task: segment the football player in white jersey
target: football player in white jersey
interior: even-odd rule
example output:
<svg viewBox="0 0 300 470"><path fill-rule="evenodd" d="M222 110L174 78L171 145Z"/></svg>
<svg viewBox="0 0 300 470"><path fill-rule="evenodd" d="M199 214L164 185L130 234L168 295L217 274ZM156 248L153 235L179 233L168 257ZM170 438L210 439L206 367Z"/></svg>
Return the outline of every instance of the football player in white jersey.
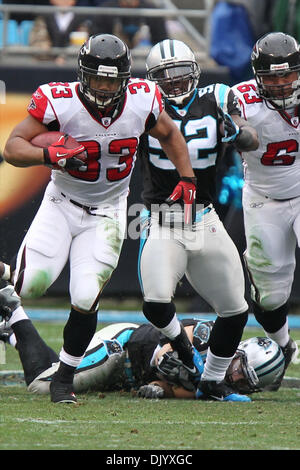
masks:
<svg viewBox="0 0 300 470"><path fill-rule="evenodd" d="M199 67L190 48L180 40L166 40L154 45L146 59L147 77L157 83L164 97L166 110L183 134L188 146L191 160L197 179L197 184L195 224L191 227L181 223L182 208L177 204L163 212L163 203L179 179L176 170L166 157L158 141L150 136L142 140L141 151L144 180L143 201L147 209L141 243L139 262L139 276L144 299L143 312L148 320L170 339L172 346L186 365L192 369L192 360L187 356L183 334L179 336L180 328L173 299L176 287L184 275L199 295L203 297L218 314L212 334L209 352L200 384L203 399L215 399L221 401L231 401L245 400L243 396L230 392L223 379L241 338L247 319L248 306L244 296L244 279L242 265L237 249L220 220L213 206L216 189L216 169L227 142L232 142L239 149L255 149L258 145L256 132L240 116L240 112L235 103L234 94L226 84L214 84L198 89ZM171 200L176 202L177 196L174 191Z"/></svg>
<svg viewBox="0 0 300 470"><path fill-rule="evenodd" d="M289 299L293 281L295 266L295 248L300 245L300 127L299 113L300 95L300 56L299 45L295 39L289 35L279 32L269 33L258 40L253 49L251 60L255 79L240 83L234 86L234 90L239 99L243 117L257 130L259 141L259 148L253 151L242 152L245 172L245 184L243 190L243 204L245 231L247 244L245 255L246 264L250 275L254 314L266 333L281 346L284 353L286 369L297 349L296 345L289 335L288 322ZM274 390L279 388L281 380L278 380Z"/></svg>
<svg viewBox="0 0 300 470"><path fill-rule="evenodd" d="M52 169L51 180L46 189L42 203L25 237L18 253L14 282L17 293L23 298L39 297L44 294L60 274L68 259L70 263L70 286L71 312L64 330L64 343L60 355L60 366L51 385L51 401L56 402L76 402L72 384L74 373L95 331L99 298L101 292L117 265L126 227L126 201L140 137L145 131L158 139L175 165L181 178L178 187L184 199L190 204L195 193L194 174L184 139L163 108L159 89L150 81L130 78L131 68L130 50L116 35L92 35L81 48L78 55L78 82L66 83L58 82L41 85L33 95L28 110L29 115L14 128L6 143L4 157L7 162L18 167L46 165ZM66 148L64 138L44 149L32 145L31 141L35 136L50 130L56 130L70 135L81 144L75 149ZM84 162L76 157L84 150L87 156Z"/></svg>

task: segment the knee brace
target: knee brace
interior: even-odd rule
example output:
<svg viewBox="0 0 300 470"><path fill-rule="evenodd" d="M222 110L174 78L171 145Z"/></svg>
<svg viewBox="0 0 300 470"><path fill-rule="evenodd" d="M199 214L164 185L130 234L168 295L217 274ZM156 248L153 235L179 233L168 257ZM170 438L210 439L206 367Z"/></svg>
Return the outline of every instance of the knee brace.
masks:
<svg viewBox="0 0 300 470"><path fill-rule="evenodd" d="M289 305L288 302L278 308L274 310L263 310L257 303L253 302L253 312L256 319L267 333L273 333L277 331L285 325L289 309Z"/></svg>
<svg viewBox="0 0 300 470"><path fill-rule="evenodd" d="M174 316L176 310L174 302L166 303L152 302L148 302L144 301L143 306L143 312L148 321L158 328L163 328L167 326L171 321Z"/></svg>

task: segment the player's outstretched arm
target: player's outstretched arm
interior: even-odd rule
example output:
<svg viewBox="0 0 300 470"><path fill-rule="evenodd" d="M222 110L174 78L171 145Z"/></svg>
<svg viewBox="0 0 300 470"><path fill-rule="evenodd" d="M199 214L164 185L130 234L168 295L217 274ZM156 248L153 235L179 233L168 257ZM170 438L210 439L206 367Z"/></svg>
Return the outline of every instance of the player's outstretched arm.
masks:
<svg viewBox="0 0 300 470"><path fill-rule="evenodd" d="M218 108L220 127L221 134L223 135L222 142L226 143L230 143L234 145L240 152L245 152L257 149L259 145L258 136L256 130L252 127L242 118L237 114L230 114L226 113L220 108Z"/></svg>

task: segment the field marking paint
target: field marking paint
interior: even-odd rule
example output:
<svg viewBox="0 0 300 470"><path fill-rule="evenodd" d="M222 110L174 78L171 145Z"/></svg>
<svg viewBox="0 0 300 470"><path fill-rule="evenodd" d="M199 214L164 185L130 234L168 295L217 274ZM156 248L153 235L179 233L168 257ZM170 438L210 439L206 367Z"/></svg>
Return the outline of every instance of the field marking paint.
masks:
<svg viewBox="0 0 300 470"><path fill-rule="evenodd" d="M202 425L221 425L225 426L250 425L256 425L265 424L261 422L250 421L234 422L212 421L192 421L187 424L195 426ZM50 425L67 424L74 424L74 420L49 420L30 418L15 418L15 421L20 422L25 422L30 423ZM107 421L93 420L76 420L76 424L107 424ZM131 420L130 425L151 425L156 424L161 425L161 423L154 423L151 421L138 421L132 422ZM182 422L168 420L164 422L164 424L173 425L182 425ZM114 424L128 424L128 421L124 420L114 420ZM279 425L286 426L286 424L278 422L279 423L272 422L272 425L281 426Z"/></svg>

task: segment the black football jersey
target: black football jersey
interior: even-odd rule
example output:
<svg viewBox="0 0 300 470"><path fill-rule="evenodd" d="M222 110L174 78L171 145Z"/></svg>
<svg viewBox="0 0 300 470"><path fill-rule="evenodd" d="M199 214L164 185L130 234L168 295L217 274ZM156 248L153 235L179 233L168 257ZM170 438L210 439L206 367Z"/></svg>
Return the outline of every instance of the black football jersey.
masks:
<svg viewBox="0 0 300 470"><path fill-rule="evenodd" d="M161 334L159 330L152 325L146 323L134 330L126 346L128 351L129 357L131 363L132 371L136 387L151 381L158 379L156 368L150 365L154 352L158 344L163 345L170 342L170 340ZM214 322L207 320L189 318L181 320L181 322L185 327L190 325L194 326L193 337L193 344L197 351L205 358L208 346L210 335Z"/></svg>
<svg viewBox="0 0 300 470"><path fill-rule="evenodd" d="M183 108L172 105L166 99L165 109L185 137L194 171L197 178L197 203L206 206L214 201L216 189L216 170L217 164L224 151L224 146L221 141L221 136L219 128L217 107L220 106L224 112L231 114L240 114L233 92L226 84L214 84L203 88L196 89L189 103ZM176 168L163 151L158 140L148 135L144 134L141 141L139 152L143 177L143 186L142 199L147 208L150 209L151 204L162 204L172 192L180 178Z"/></svg>

